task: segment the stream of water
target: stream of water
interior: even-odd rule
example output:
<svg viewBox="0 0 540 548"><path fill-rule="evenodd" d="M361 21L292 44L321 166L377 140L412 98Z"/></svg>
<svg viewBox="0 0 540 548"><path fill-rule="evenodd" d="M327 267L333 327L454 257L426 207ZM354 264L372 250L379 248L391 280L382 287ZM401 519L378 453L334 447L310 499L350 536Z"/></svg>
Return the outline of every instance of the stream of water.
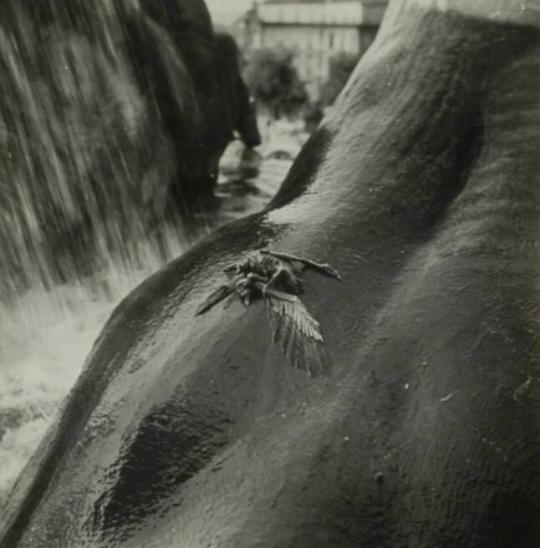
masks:
<svg viewBox="0 0 540 548"><path fill-rule="evenodd" d="M35 449L40 439L54 420L58 407L73 385L84 363L85 358L104 323L118 302L147 276L158 269L166 261L179 255L217 226L261 209L275 193L307 135L289 123L267 125L263 120L265 142L260 152L263 158L258 175L252 179L241 179L236 172L241 146L233 142L222 161L222 173L217 193L221 203L220 210L200 218L200 229L187 236L180 228L171 226L166 233L166 256L157 253L152 242L143 240L138 243L137 264L114 257L99 271L87 277L75 279L48 289L38 286L11 300L10 304L0 303L0 463L0 507L17 475Z"/></svg>

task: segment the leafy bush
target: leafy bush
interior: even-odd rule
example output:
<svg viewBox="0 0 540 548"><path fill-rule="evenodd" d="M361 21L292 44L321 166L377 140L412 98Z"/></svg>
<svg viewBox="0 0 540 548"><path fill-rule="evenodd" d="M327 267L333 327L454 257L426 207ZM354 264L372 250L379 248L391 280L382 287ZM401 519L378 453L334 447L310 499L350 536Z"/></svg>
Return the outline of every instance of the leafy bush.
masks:
<svg viewBox="0 0 540 548"><path fill-rule="evenodd" d="M283 115L290 116L295 115L308 100L308 95L303 82L300 79L297 71L293 64L293 53L286 50L261 49L254 52L246 69L245 79L252 93L261 105L269 109L275 118L279 118Z"/></svg>
<svg viewBox="0 0 540 548"><path fill-rule="evenodd" d="M329 76L321 91L321 101L323 105L328 106L332 104L335 100L347 82L350 76L357 64L359 59L358 55L342 52L333 57L330 61Z"/></svg>

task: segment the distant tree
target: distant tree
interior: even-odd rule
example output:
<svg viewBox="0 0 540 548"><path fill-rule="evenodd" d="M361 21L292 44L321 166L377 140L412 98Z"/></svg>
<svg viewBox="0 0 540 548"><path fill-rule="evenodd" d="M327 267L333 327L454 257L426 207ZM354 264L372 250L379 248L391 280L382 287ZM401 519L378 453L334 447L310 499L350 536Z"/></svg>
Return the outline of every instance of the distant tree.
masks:
<svg viewBox="0 0 540 548"><path fill-rule="evenodd" d="M304 107L303 112L303 119L305 123L305 130L309 133L313 133L316 129L321 121L324 115L324 109L320 101L310 102Z"/></svg>
<svg viewBox="0 0 540 548"><path fill-rule="evenodd" d="M345 85L357 64L359 59L358 55L342 52L333 57L330 61L329 74L328 80L324 83L321 92L321 103L325 106L331 106Z"/></svg>
<svg viewBox="0 0 540 548"><path fill-rule="evenodd" d="M283 115L290 116L295 114L308 102L308 95L304 84L300 79L297 71L293 64L293 53L286 50L261 49L253 53L246 69L245 78L252 93L258 101L269 109L276 119Z"/></svg>

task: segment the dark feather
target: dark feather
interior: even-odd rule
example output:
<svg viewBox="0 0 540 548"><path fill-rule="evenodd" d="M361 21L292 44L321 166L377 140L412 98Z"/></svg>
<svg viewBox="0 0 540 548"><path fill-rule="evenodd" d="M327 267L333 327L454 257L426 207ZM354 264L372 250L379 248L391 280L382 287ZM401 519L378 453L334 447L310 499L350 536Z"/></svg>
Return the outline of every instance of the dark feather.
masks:
<svg viewBox="0 0 540 548"><path fill-rule="evenodd" d="M203 314L217 304L222 301L234 292L234 285L228 286L224 285L211 294L199 307L196 312L196 316Z"/></svg>
<svg viewBox="0 0 540 548"><path fill-rule="evenodd" d="M328 360L324 346L324 342L319 324L315 318L310 314L298 297L272 290L267 292L265 301L272 330L274 342L280 344L290 364L301 370L305 370L312 376L320 375L328 370Z"/></svg>

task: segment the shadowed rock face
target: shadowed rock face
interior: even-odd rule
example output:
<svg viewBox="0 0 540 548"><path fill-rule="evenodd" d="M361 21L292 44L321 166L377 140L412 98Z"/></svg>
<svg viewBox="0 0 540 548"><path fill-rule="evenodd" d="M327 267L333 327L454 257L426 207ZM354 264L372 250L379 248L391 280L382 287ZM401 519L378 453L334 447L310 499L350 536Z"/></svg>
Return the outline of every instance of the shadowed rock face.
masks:
<svg viewBox="0 0 540 548"><path fill-rule="evenodd" d="M540 545L540 468L538 339L539 179L540 34L533 17L489 19L491 4L485 1L485 15L442 10L427 2L395 2L372 49L360 64L335 109L306 146L272 205L264 212L224 228L146 282L120 305L103 331L59 419L20 478L2 518L1 548L58 546L233 547L463 547L532 548ZM279 348L273 347L263 306L218 308L195 320L195 309L223 279L222 267L264 246L328 262L342 272L342 285L307 274L304 302L320 321L334 365L329 378L311 379L289 367Z"/></svg>
<svg viewBox="0 0 540 548"><path fill-rule="evenodd" d="M90 2L82 1L43 0L38 3L19 0L4 2L0 8L0 172L3 199L0 205L1 288L23 286L34 276L46 281L59 275L69 277L74 265L92 270L98 252L126 252L127 240L136 240L158 226L163 218L193 210L212 194L219 158L237 128L248 145L259 144L255 121L246 129L242 119L251 113L248 97L237 92L243 90L236 49L227 51L234 57L224 62L220 39L215 35L203 0L137 2L132 0Z"/></svg>

